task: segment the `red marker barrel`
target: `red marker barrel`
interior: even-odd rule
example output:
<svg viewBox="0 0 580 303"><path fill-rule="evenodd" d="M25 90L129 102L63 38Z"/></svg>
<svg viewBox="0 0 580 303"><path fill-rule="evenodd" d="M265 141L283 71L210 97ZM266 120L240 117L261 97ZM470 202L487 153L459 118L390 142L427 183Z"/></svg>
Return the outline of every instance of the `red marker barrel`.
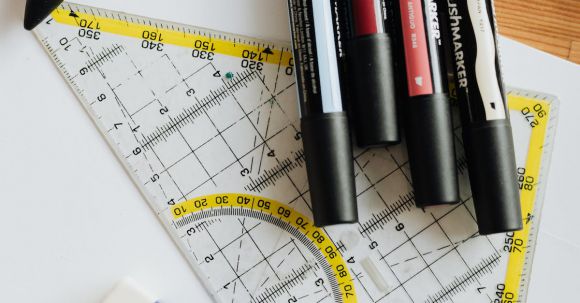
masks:
<svg viewBox="0 0 580 303"><path fill-rule="evenodd" d="M403 106L406 136L413 185L415 192L416 203L419 207L432 205L456 203L459 199L454 143L450 103L448 96L448 89L445 41L446 36L440 23L447 20L446 8L437 6L441 1L427 0L395 0L398 9L401 40L404 48L404 69L406 76L407 97Z"/></svg>

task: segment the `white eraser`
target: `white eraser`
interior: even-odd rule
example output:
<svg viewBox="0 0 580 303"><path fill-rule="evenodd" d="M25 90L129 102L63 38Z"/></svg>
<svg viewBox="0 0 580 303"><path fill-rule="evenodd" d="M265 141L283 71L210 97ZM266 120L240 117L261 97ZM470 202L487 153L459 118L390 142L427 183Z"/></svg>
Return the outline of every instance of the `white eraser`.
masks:
<svg viewBox="0 0 580 303"><path fill-rule="evenodd" d="M118 283L115 287L104 300L102 303L158 303L157 299L149 294L145 291L133 280L129 278L125 278Z"/></svg>

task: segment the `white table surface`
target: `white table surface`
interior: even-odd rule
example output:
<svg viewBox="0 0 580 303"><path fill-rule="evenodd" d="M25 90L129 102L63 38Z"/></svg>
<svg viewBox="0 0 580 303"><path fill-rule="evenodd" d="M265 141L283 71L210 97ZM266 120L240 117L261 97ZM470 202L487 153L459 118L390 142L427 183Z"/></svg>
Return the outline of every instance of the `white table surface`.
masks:
<svg viewBox="0 0 580 303"><path fill-rule="evenodd" d="M127 274L167 302L206 302L209 297L166 232L156 218L40 45L32 35L21 28L25 0L1 0L0 5L0 293L3 302L77 302L98 303L116 282ZM580 171L580 67L503 38L502 44L505 79L509 85L556 94L561 100L560 118L537 250L534 263L529 302L570 302L578 300L580 264L580 203L578 175ZM77 0L79 3L269 39L288 40L287 19L284 0L189 0L185 1L173 0Z"/></svg>

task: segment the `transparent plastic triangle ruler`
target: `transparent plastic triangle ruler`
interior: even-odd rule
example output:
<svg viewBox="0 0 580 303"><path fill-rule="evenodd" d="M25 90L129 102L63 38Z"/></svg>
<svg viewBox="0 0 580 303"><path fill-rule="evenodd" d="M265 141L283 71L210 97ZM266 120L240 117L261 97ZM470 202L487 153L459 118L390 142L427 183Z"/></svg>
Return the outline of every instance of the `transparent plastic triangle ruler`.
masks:
<svg viewBox="0 0 580 303"><path fill-rule="evenodd" d="M526 297L557 111L555 99L540 94L511 91L509 101L515 137L525 228L522 232L479 237L469 190L465 158L458 152L463 204L419 209L415 207L404 146L355 151L356 182L361 223L320 229L313 226L297 112L293 62L287 44L270 42L88 7L65 3L34 31L76 94L200 278L218 302L524 302Z"/></svg>

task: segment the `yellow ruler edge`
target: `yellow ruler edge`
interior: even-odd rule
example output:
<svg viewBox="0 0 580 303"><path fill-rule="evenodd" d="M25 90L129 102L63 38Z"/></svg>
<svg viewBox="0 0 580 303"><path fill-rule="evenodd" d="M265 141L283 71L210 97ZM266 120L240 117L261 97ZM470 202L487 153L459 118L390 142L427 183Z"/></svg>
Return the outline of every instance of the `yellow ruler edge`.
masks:
<svg viewBox="0 0 580 303"><path fill-rule="evenodd" d="M335 275L342 298L342 302L348 303L352 303L357 301L354 283L346 264L338 250L332 241L324 231L324 230L315 226L308 216L304 215L285 204L274 200L248 194L228 193L218 194L201 196L175 205L171 207L171 212L174 220L196 213L213 209L228 208L240 208L247 209L263 213L275 217L288 224L303 234L316 246L326 259Z"/></svg>
<svg viewBox="0 0 580 303"><path fill-rule="evenodd" d="M516 95L508 95L508 105L510 110L522 111L526 108L530 109L530 114L534 114L535 119L540 122L536 126L532 128L529 144L525 168L525 177L533 177L533 183L530 191L523 188L520 192L520 196L523 218L524 221L528 213L533 214L537 196L537 185L540 174L542 159L544 152L543 148L546 137L550 114L550 103L546 101L527 97ZM513 239L522 239L522 252L514 251L510 252L506 274L505 283L505 289L502 296L502 303L507 303L518 302L520 296L522 275L529 241L530 231L532 223L524 224L524 228L520 231L515 231ZM539 109L543 111L541 115L538 113ZM539 108L537 112L534 107Z"/></svg>
<svg viewBox="0 0 580 303"><path fill-rule="evenodd" d="M141 40L145 40L155 43L169 44L198 50L203 53L197 54L206 58L211 56L215 53L236 57L262 63L277 64L286 67L293 65L292 54L288 49L284 49L270 48L271 52L267 54L262 53L267 43L262 44L258 43L251 44L233 40L223 39L214 36L210 33L204 33L200 31L193 33L164 28L160 28L155 24L142 24L135 20L129 21L125 16L124 20L107 17L99 16L79 11L74 12L75 16L70 16L71 10L61 6L50 15L58 23L83 28L94 32L103 32L125 36Z"/></svg>

